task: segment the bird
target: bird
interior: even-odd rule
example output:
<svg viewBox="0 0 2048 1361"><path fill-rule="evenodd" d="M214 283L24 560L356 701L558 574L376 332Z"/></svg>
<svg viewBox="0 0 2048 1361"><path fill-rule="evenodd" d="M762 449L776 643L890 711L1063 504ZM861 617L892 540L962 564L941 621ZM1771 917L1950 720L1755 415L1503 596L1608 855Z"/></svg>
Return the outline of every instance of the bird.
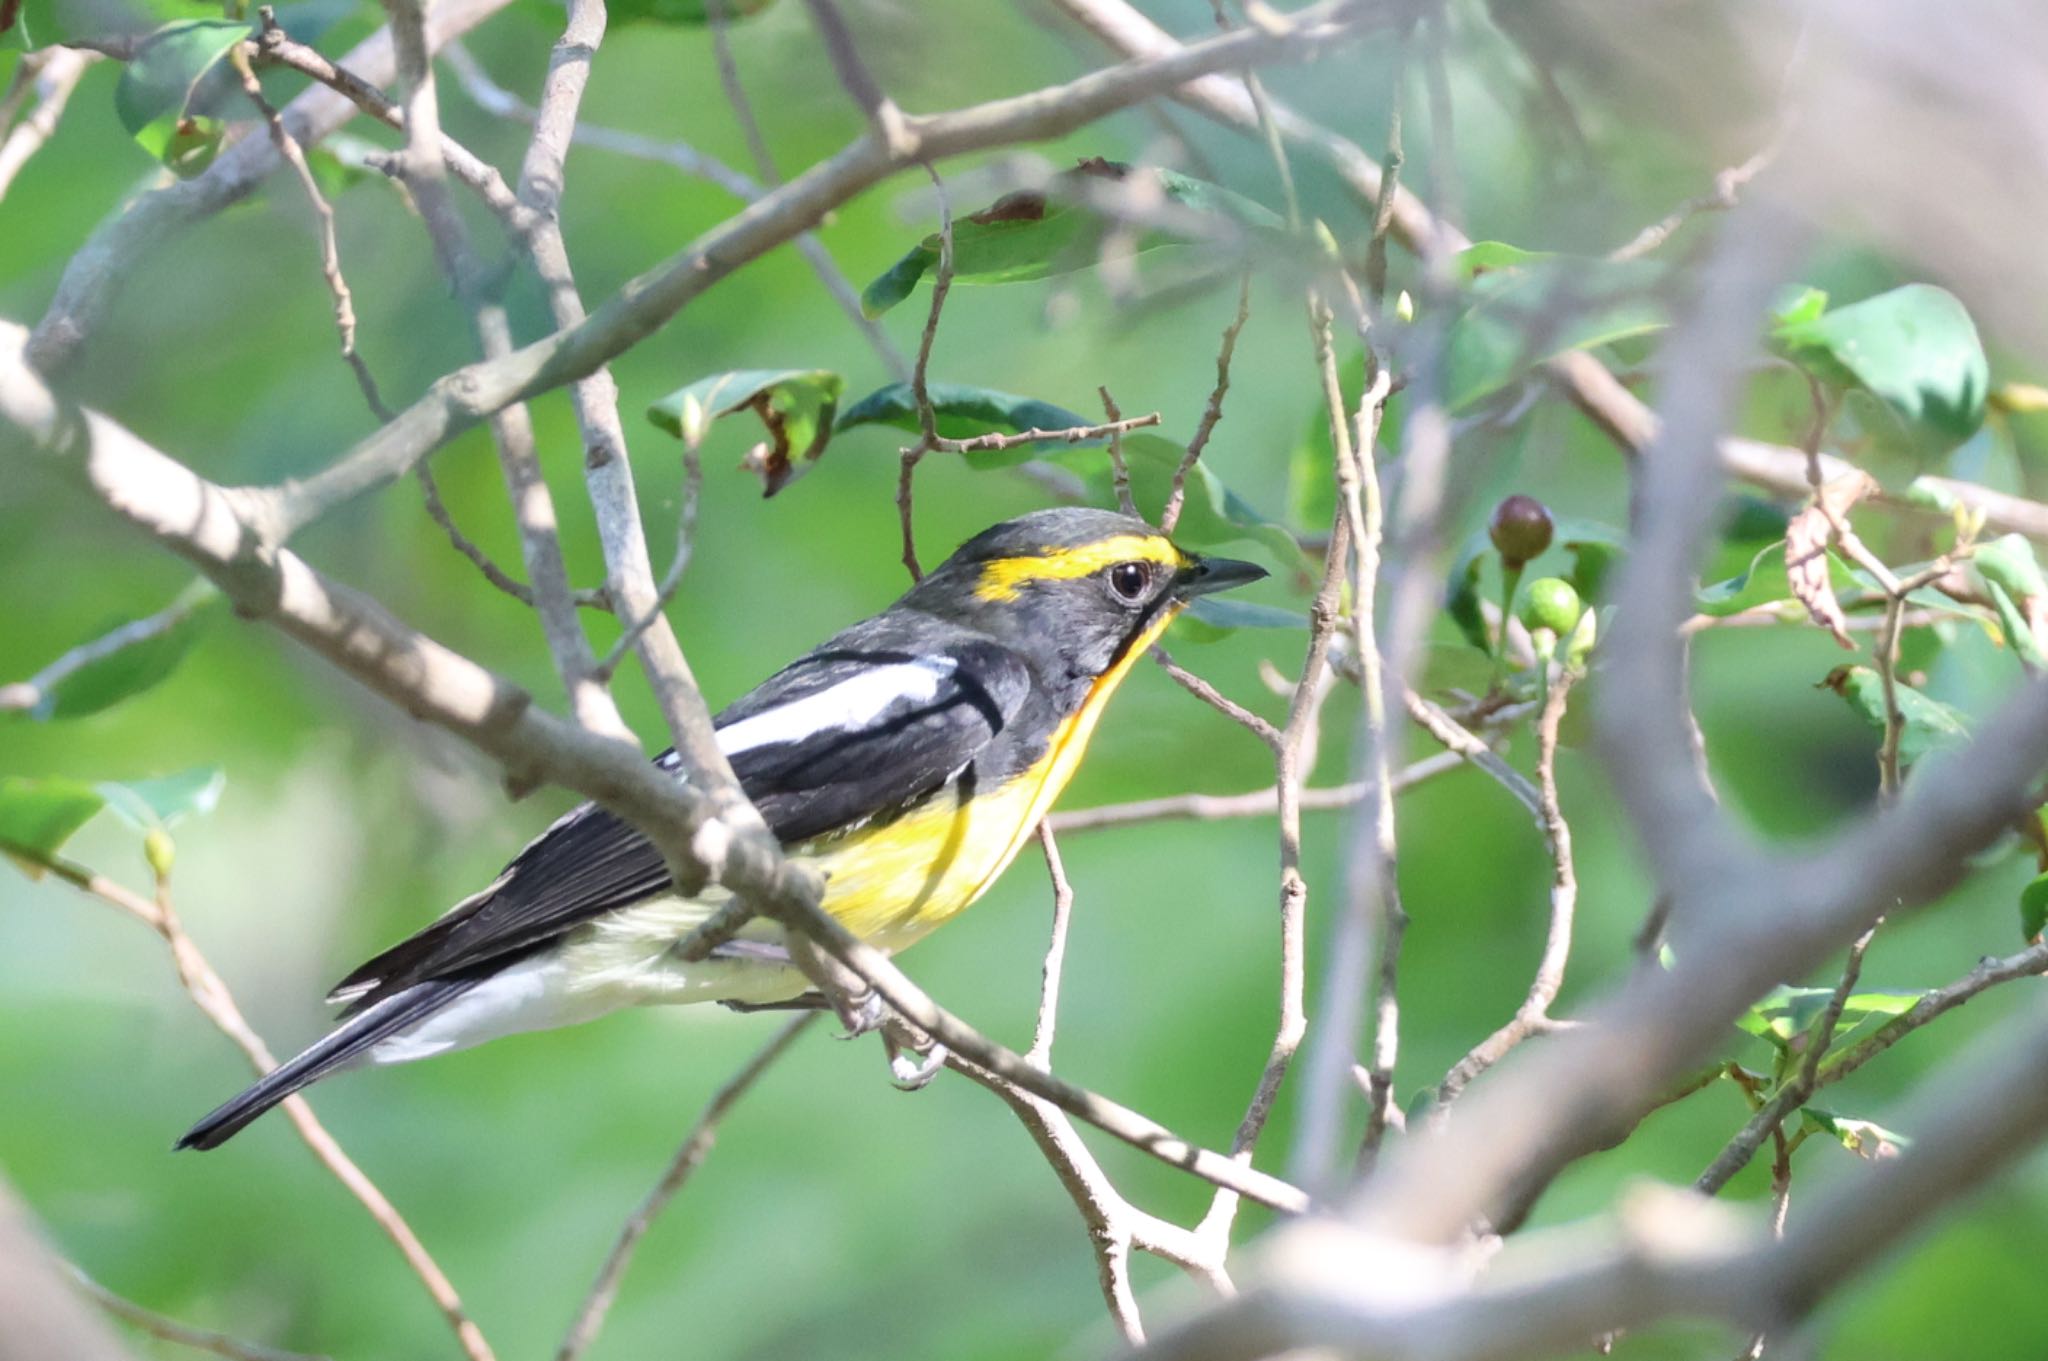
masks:
<svg viewBox="0 0 2048 1361"><path fill-rule="evenodd" d="M1136 515L1066 506L1024 514L977 533L885 610L838 632L717 714L715 736L739 783L787 854L804 858L824 876L822 908L870 945L891 954L906 948L980 898L1017 854L1073 775L1113 692L1174 617L1195 598L1266 577L1256 564L1189 553ZM327 997L345 1008L325 1036L201 1119L177 1142L177 1148L214 1149L283 1099L340 1069L417 1061L513 1033L580 1023L629 1005L717 1002L744 1008L800 1002L811 986L781 943L780 927L758 919L701 961L683 961L674 948L731 897L722 887L682 895L654 844L617 815L588 802L563 815L511 860L494 880L422 930L356 968ZM688 777L673 749L654 760L679 779Z"/></svg>

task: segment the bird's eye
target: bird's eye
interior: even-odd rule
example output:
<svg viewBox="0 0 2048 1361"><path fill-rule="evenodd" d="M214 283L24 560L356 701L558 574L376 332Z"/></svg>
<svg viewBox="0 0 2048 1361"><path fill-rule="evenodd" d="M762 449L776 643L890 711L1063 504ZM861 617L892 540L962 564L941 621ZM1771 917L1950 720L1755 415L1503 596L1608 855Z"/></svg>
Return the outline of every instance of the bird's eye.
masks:
<svg viewBox="0 0 2048 1361"><path fill-rule="evenodd" d="M1149 582L1150 572L1146 564L1139 562L1123 562L1112 565L1108 572L1108 581L1112 591L1125 602L1136 602L1142 598Z"/></svg>

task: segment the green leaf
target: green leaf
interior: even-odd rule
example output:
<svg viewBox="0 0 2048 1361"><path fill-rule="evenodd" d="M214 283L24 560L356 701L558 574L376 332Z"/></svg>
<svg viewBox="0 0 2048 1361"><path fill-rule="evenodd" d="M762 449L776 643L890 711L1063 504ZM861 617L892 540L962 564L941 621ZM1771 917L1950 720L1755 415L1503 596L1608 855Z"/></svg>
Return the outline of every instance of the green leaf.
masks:
<svg viewBox="0 0 2048 1361"><path fill-rule="evenodd" d="M1900 742L1900 759L1908 765L1934 750L1963 745L1968 741L1968 731L1960 714L1952 708L1900 682L1894 687L1903 721ZM1886 726L1886 710L1881 677L1872 668L1861 666L1843 666L1831 671L1821 684L1839 693L1865 721L1882 734Z"/></svg>
<svg viewBox="0 0 2048 1361"><path fill-rule="evenodd" d="M1573 560L1573 567L1565 576L1589 607L1602 601L1609 574L1625 553L1626 537L1620 529L1601 522L1566 516L1555 521L1554 542L1568 552Z"/></svg>
<svg viewBox="0 0 2048 1361"><path fill-rule="evenodd" d="M720 4L720 17L725 20L745 19L765 10L774 0L615 0L607 6L607 17L614 22L648 21L677 26L704 26L711 22L714 2Z"/></svg>
<svg viewBox="0 0 2048 1361"><path fill-rule="evenodd" d="M706 377L673 392L648 407L649 420L693 447L701 443L713 420L745 409L755 412L769 437L750 451L742 466L762 477L764 496L772 496L802 475L824 454L844 382L843 376L830 370L738 370Z"/></svg>
<svg viewBox="0 0 2048 1361"><path fill-rule="evenodd" d="M225 772L219 767L206 765L163 777L122 782L103 782L96 787L110 809L136 830L147 831L171 828L188 816L209 814L216 806L225 785Z"/></svg>
<svg viewBox="0 0 2048 1361"><path fill-rule="evenodd" d="M1090 266L1098 259L1098 244L1108 224L1083 203L1056 187L1053 191L1025 190L1006 195L988 208L953 222L953 282L961 284L992 284L1043 279ZM1058 178L1070 186L1087 177L1121 182L1135 176L1147 176L1168 201L1184 210L1231 219L1242 227L1272 233L1283 229L1278 216L1255 202L1216 185L1163 169L1136 168L1096 157L1084 160ZM925 275L936 271L941 257L942 236L933 232L866 287L862 296L863 312L876 318L908 298ZM1184 237L1156 229L1140 234L1134 249L1138 253L1185 242Z"/></svg>
<svg viewBox="0 0 2048 1361"><path fill-rule="evenodd" d="M1925 456L1944 453L1967 441L1983 423L1989 384L1988 363L1974 324L1961 302L1943 288L1914 283L1837 310L1813 314L1810 307L1778 325L1771 334L1772 349L1832 387L1869 393L1897 420L1899 435L1910 450Z"/></svg>
<svg viewBox="0 0 2048 1361"><path fill-rule="evenodd" d="M308 164L324 196L331 201L355 185L374 177L367 158L374 154L381 154L385 149L363 138L338 133L330 135L317 144L305 149Z"/></svg>
<svg viewBox="0 0 2048 1361"><path fill-rule="evenodd" d="M1986 585L2006 640L2015 654L2027 665L2038 669L2048 665L2048 659L2044 657L2040 643L2026 615L2001 582L1987 578Z"/></svg>
<svg viewBox="0 0 2048 1361"><path fill-rule="evenodd" d="M1832 1137L1858 1156L1872 1161L1895 1157L1912 1144L1911 1138L1870 1121L1848 1118L1817 1107L1804 1107L1801 1112L1803 1125L1806 1129Z"/></svg>
<svg viewBox="0 0 2048 1361"><path fill-rule="evenodd" d="M91 660L52 685L29 714L37 720L76 718L96 713L150 689L168 677L209 623L221 598L212 584L200 581L183 593L164 613L173 616L168 627L129 642ZM117 632L140 621L123 617L95 630L85 646L94 640L109 639Z"/></svg>
<svg viewBox="0 0 2048 1361"><path fill-rule="evenodd" d="M1309 624L1307 616L1299 612L1256 603L1215 597L1198 597L1180 614L1172 626L1178 636L1192 643L1207 643L1219 641L1239 629L1285 629L1306 631Z"/></svg>
<svg viewBox="0 0 2048 1361"><path fill-rule="evenodd" d="M968 385L936 383L927 385L938 434L948 439L969 439L992 433L1018 434L1028 430L1056 430L1087 426L1091 422L1082 415L1040 400ZM920 426L911 387L905 383L892 383L863 397L840 414L834 428L837 433L868 424L882 424L918 434ZM974 451L964 456L970 465L979 468L1007 467L1031 460L1049 441L1009 449ZM1081 446L1101 445L1101 438L1071 442Z"/></svg>
<svg viewBox="0 0 2048 1361"><path fill-rule="evenodd" d="M194 162L210 159L218 143L218 126L214 120L194 116L190 107L199 84L238 42L251 35L251 25L243 21L219 19L187 19L164 25L146 38L134 59L125 68L115 92L115 111L124 128L147 150L168 165L195 174Z"/></svg>
<svg viewBox="0 0 2048 1361"><path fill-rule="evenodd" d="M179 119L163 119L146 127L136 134L136 143L181 179L190 179L204 172L217 156L226 132L226 124L219 119L195 114Z"/></svg>
<svg viewBox="0 0 2048 1361"><path fill-rule="evenodd" d="M1834 989L1781 986L1774 989L1736 1021L1738 1027L1784 1048L1809 1030L1828 1005ZM1835 1033L1837 1039L1845 1038L1857 1025L1872 1019L1888 1019L1909 1010L1921 1000L1920 993L1873 991L1850 994L1845 1000Z"/></svg>
<svg viewBox="0 0 2048 1361"><path fill-rule="evenodd" d="M1491 655L1492 647L1480 595L1481 568L1493 549L1486 527L1482 527L1465 541L1447 577L1443 608L1471 646Z"/></svg>
<svg viewBox="0 0 2048 1361"><path fill-rule="evenodd" d="M1825 312L1829 296L1825 291L1808 286L1791 286L1780 293L1770 306L1768 314L1774 330L1808 323L1818 318Z"/></svg>
<svg viewBox="0 0 2048 1361"><path fill-rule="evenodd" d="M2024 536L2014 533L1979 545L1973 557L1974 565L1987 581L2002 585L2017 601L2048 595L2048 579L2044 579L2032 545Z"/></svg>
<svg viewBox="0 0 2048 1361"><path fill-rule="evenodd" d="M1520 379L1528 370L1557 355L1659 330L1668 322L1655 291L1663 276L1662 268L1649 261L1621 261L1559 256L1535 258L1520 266L1482 275L1469 288L1475 301L1449 329L1445 401L1452 411L1465 410Z"/></svg>
<svg viewBox="0 0 2048 1361"><path fill-rule="evenodd" d="M2039 937L2048 925L2048 872L2033 879L2021 892L2019 902L2023 939L2030 942Z"/></svg>
<svg viewBox="0 0 2048 1361"><path fill-rule="evenodd" d="M1300 570L1304 558L1291 532L1261 515L1255 508L1223 484L1205 463L1198 462L1187 476L1184 505L1173 538L1189 548L1205 549L1246 542L1260 544L1289 575ZM1143 514L1156 521L1170 491L1172 476L1186 455L1182 444L1143 430L1123 436L1122 445L1134 500ZM1097 502L1115 505L1113 475L1108 458L1103 453L1074 451L1057 454L1051 460L1080 473Z"/></svg>
<svg viewBox="0 0 2048 1361"><path fill-rule="evenodd" d="M15 857L34 878L41 872L35 863L55 854L67 840L105 805L103 795L90 784L62 778L38 779L0 775L0 849Z"/></svg>
<svg viewBox="0 0 2048 1361"><path fill-rule="evenodd" d="M1777 542L1766 546L1756 552L1746 570L1736 576L1698 588L1695 593L1695 609L1700 613L1716 617L1731 615L1777 600L1790 600L1790 587L1785 565L1783 543Z"/></svg>
<svg viewBox="0 0 2048 1361"><path fill-rule="evenodd" d="M1451 259L1452 274L1460 283L1469 283L1483 274L1537 263L1554 258L1554 253L1532 251L1499 241L1481 241L1473 244L1454 254Z"/></svg>

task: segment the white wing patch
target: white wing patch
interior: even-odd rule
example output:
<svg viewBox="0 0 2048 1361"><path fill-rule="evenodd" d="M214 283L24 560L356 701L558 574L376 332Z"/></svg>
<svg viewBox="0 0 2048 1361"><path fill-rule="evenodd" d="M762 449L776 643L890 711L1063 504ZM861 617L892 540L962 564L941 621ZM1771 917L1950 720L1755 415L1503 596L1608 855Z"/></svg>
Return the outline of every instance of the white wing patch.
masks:
<svg viewBox="0 0 2048 1361"><path fill-rule="evenodd" d="M957 664L949 657L929 657L874 667L812 695L781 705L718 730L718 745L728 758L757 748L798 743L821 732L861 730L895 705L929 702L938 695L941 683L953 675Z"/></svg>

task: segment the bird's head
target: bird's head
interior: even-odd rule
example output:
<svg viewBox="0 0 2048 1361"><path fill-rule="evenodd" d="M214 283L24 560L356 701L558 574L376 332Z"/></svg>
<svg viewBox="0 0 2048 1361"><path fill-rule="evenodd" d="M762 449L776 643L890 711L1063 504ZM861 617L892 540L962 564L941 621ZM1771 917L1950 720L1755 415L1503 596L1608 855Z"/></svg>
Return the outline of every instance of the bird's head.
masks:
<svg viewBox="0 0 2048 1361"><path fill-rule="evenodd" d="M1254 564L1188 553L1140 518L1099 509L1062 508L1035 512L993 526L970 539L907 595L904 604L969 626L1016 646L1029 657L1056 658L1071 677L1100 676L1141 643L1148 643L1180 609L1197 596L1250 583L1268 574Z"/></svg>

